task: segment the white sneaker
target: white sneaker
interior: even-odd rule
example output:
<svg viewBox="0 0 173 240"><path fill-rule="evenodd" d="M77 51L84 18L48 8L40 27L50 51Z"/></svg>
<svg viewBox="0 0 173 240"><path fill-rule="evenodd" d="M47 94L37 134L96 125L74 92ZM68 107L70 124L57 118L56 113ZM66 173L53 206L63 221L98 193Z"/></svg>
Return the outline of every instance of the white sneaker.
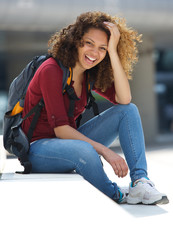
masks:
<svg viewBox="0 0 173 240"><path fill-rule="evenodd" d="M129 187L120 187L122 188L118 188L119 194L120 196L117 202L118 203L120 204L127 203L127 199L129 192Z"/></svg>
<svg viewBox="0 0 173 240"><path fill-rule="evenodd" d="M136 180L133 185L133 187L131 183L129 189L129 194L127 198L127 203L132 204L136 204L140 203L147 204L165 204L169 202L169 201L166 195L164 195L157 190L154 185L151 181L145 178L141 178L141 179Z"/></svg>

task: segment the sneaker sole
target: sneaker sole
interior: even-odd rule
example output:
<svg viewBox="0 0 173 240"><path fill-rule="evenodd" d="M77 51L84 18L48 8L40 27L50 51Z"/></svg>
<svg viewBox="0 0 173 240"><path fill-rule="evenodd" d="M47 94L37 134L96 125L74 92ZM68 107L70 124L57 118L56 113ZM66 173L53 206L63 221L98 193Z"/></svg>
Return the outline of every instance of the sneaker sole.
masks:
<svg viewBox="0 0 173 240"><path fill-rule="evenodd" d="M159 197L154 199L149 201L150 200L147 200L139 198L133 198L135 199L131 198L128 198L127 201L128 204L133 204L131 205L139 204L150 205L154 205L162 200L162 196Z"/></svg>
<svg viewBox="0 0 173 240"><path fill-rule="evenodd" d="M168 198L166 197L168 196L162 196L162 198L153 202L147 202L139 200L133 201L131 201L127 200L127 203L131 205L139 204L150 205L164 204L168 204L169 202Z"/></svg>
<svg viewBox="0 0 173 240"><path fill-rule="evenodd" d="M168 196L162 196L162 199L158 201L157 200L154 204L156 205L157 204L168 204L169 202L168 198L166 197Z"/></svg>

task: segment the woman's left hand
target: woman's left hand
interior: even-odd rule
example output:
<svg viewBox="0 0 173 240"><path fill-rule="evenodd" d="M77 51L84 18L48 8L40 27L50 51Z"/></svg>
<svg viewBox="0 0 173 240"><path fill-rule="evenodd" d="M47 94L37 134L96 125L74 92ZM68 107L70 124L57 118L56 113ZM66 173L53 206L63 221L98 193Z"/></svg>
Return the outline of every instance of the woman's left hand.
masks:
<svg viewBox="0 0 173 240"><path fill-rule="evenodd" d="M116 24L109 22L104 22L104 23L109 30L111 35L110 36L109 42L108 45L108 51L109 53L113 51L115 51L113 52L117 51L117 47L120 37L120 33L118 28Z"/></svg>

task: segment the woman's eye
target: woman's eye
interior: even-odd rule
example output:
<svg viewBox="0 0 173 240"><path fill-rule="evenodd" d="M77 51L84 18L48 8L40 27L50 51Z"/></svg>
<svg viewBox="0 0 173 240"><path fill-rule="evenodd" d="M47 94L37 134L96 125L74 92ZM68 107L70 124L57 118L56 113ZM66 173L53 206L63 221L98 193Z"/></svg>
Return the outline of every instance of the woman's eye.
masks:
<svg viewBox="0 0 173 240"><path fill-rule="evenodd" d="M106 48L102 47L100 49L104 51L106 51Z"/></svg>
<svg viewBox="0 0 173 240"><path fill-rule="evenodd" d="M88 41L86 41L86 44L91 45L92 43Z"/></svg>

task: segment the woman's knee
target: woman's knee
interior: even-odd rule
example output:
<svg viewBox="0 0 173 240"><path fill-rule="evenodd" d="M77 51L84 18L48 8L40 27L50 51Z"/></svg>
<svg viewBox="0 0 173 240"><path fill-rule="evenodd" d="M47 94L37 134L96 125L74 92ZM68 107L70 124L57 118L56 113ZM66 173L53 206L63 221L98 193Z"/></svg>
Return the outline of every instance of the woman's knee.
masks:
<svg viewBox="0 0 173 240"><path fill-rule="evenodd" d="M132 114L139 114L138 108L134 103L130 103L125 105L124 103L124 105L120 104L119 106L122 112L122 113L127 114L125 113Z"/></svg>
<svg viewBox="0 0 173 240"><path fill-rule="evenodd" d="M131 103L127 105L127 108L131 110L132 111L138 111L138 107L133 103Z"/></svg>
<svg viewBox="0 0 173 240"><path fill-rule="evenodd" d="M136 110L137 108L137 107L134 103L131 103L127 104L119 104L120 107L125 110Z"/></svg>

